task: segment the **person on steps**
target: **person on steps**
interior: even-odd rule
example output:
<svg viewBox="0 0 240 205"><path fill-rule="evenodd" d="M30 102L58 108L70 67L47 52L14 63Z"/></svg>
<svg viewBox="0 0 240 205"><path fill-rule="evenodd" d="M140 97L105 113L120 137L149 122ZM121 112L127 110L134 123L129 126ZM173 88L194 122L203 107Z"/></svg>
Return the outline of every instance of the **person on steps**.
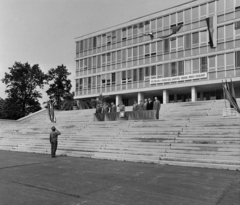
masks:
<svg viewBox="0 0 240 205"><path fill-rule="evenodd" d="M58 135L62 135L61 134L55 127L54 125L51 129L52 130L50 134L51 151L51 155L52 157L56 157L56 154L58 142Z"/></svg>
<svg viewBox="0 0 240 205"><path fill-rule="evenodd" d="M156 119L159 119L159 112L161 105L161 104L157 97L155 97L155 100L153 106L153 110L156 110Z"/></svg>

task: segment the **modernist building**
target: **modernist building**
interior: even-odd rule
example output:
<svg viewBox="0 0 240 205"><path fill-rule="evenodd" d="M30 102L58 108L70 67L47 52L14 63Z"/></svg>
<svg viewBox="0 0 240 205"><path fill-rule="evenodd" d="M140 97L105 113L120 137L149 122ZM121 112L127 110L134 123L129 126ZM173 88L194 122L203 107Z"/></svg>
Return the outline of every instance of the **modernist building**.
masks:
<svg viewBox="0 0 240 205"><path fill-rule="evenodd" d="M226 78L232 80L236 89L237 97L240 97L240 0L196 0L172 8L144 16L116 26L83 36L76 38L76 94L75 99L84 99L95 98L101 94L109 97L109 101L114 101L118 104L121 99L125 105L132 105L133 101L156 96L160 99L162 103L191 101L215 99L223 99L222 84L222 80Z"/></svg>

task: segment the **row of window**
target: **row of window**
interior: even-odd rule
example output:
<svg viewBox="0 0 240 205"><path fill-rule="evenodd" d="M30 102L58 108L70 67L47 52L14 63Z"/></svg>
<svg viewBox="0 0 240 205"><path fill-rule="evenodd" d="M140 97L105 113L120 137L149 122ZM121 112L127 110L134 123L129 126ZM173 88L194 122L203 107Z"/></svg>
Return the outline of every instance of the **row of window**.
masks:
<svg viewBox="0 0 240 205"><path fill-rule="evenodd" d="M155 42L120 50L119 51L109 52L110 53L95 56L79 60L76 61L77 75L82 75L85 73L82 71L92 70L93 68L94 72L92 73L100 72L99 68L96 72L96 68L128 62L127 67L136 66L136 63L133 64L132 61L136 61L137 59L150 58L158 56L163 54L167 54L170 52L182 51L184 49L198 48L200 46L206 46L208 41L208 33L206 29L205 31L197 32L190 34L169 39L166 39ZM225 40L229 40L233 39L234 33L234 24L231 24L218 28L218 39L219 43ZM240 22L235 23L236 34L240 36ZM154 60L150 62L157 62Z"/></svg>
<svg viewBox="0 0 240 205"><path fill-rule="evenodd" d="M103 87L113 85L126 84L134 82L145 81L149 81L150 77L153 78L160 78L178 76L198 73L220 71L234 69L233 67L240 68L240 51L238 51L234 53L234 52L206 57L198 58L190 60L168 63L164 64L138 68L136 69L130 69L126 71L122 71L114 73L112 73L77 79L76 82L76 90L89 89L97 87Z"/></svg>
<svg viewBox="0 0 240 205"><path fill-rule="evenodd" d="M156 31L160 31L164 30L164 32L159 32L158 37L169 34L171 31L171 27L184 23L184 28L183 26L182 31L189 31L192 27L193 29L205 26L205 18L209 15L213 15L216 11L216 4L218 13L224 11L234 11L234 0L217 0L219 1L214 1L182 11L150 20L120 29L103 34L93 37L88 39L82 40L76 43L76 54L81 53L88 50L98 48L102 46L104 47L113 44L115 45L118 42L125 42L120 46L125 46L127 42L125 41L129 40L133 43L137 43L137 39L134 41L131 40L140 36L141 37L140 42L144 40L150 40L149 35L143 38L143 34L150 33L150 32L155 33ZM238 8L238 0L235 8ZM191 22L195 22L192 25ZM214 3L217 2L217 4Z"/></svg>

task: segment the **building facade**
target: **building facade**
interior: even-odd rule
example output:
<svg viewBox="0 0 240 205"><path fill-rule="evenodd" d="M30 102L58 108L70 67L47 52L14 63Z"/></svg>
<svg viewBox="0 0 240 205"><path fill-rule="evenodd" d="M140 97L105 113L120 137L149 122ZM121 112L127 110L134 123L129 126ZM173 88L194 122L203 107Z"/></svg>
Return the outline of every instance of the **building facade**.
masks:
<svg viewBox="0 0 240 205"><path fill-rule="evenodd" d="M134 100L139 101L146 98L158 97L162 103L218 99L223 99L222 84L222 80L226 79L231 79L234 84L237 97L240 97L240 0L197 0L161 11L106 29L100 31L76 38L76 79L76 86L75 99L85 99L96 98L101 94L108 97L108 101L114 101L118 104L121 100L126 105L132 105Z"/></svg>

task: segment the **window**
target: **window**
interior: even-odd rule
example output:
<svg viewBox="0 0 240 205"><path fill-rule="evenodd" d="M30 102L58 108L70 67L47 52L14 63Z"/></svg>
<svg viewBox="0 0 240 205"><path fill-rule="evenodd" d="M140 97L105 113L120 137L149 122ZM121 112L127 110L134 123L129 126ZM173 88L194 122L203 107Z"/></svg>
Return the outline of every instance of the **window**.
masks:
<svg viewBox="0 0 240 205"><path fill-rule="evenodd" d="M132 48L128 48L128 60L131 60L132 58Z"/></svg>
<svg viewBox="0 0 240 205"><path fill-rule="evenodd" d="M120 63L121 63L121 50L119 51L117 51L117 62Z"/></svg>
<svg viewBox="0 0 240 205"><path fill-rule="evenodd" d="M186 34L185 37L185 49L191 49L191 34Z"/></svg>
<svg viewBox="0 0 240 205"><path fill-rule="evenodd" d="M138 57L138 47L133 47L133 59L137 59Z"/></svg>
<svg viewBox="0 0 240 205"><path fill-rule="evenodd" d="M156 42L152 43L151 44L151 55L154 56L156 55Z"/></svg>
<svg viewBox="0 0 240 205"><path fill-rule="evenodd" d="M107 41L106 34L103 34L102 37L102 44L103 46L106 45L106 39Z"/></svg>
<svg viewBox="0 0 240 205"><path fill-rule="evenodd" d="M164 77L169 77L170 75L169 68L169 64L168 63L163 65L164 67Z"/></svg>
<svg viewBox="0 0 240 205"><path fill-rule="evenodd" d="M76 54L80 53L79 52L79 43L81 42L76 42Z"/></svg>
<svg viewBox="0 0 240 205"><path fill-rule="evenodd" d="M164 28L170 27L169 26L169 16L164 16Z"/></svg>
<svg viewBox="0 0 240 205"><path fill-rule="evenodd" d="M147 21L145 23L145 33L148 33L150 29L150 23L151 22Z"/></svg>
<svg viewBox="0 0 240 205"><path fill-rule="evenodd" d="M181 37L178 37L178 49L181 50L183 49L183 36L179 36Z"/></svg>
<svg viewBox="0 0 240 205"><path fill-rule="evenodd" d="M171 25L176 24L176 13L172 14L171 15Z"/></svg>
<svg viewBox="0 0 240 205"><path fill-rule="evenodd" d="M158 41L157 44L157 52L158 54L162 54L163 50L162 41Z"/></svg>
<svg viewBox="0 0 240 205"><path fill-rule="evenodd" d="M132 31L133 33L132 28L131 26L129 27L128 28L128 38L131 38L132 36Z"/></svg>
<svg viewBox="0 0 240 205"><path fill-rule="evenodd" d="M115 63L116 61L116 52L112 52L112 63Z"/></svg>
<svg viewBox="0 0 240 205"><path fill-rule="evenodd" d="M192 17L193 21L198 20L199 16L199 12L198 7L194 7L193 9L192 7Z"/></svg>
<svg viewBox="0 0 240 205"><path fill-rule="evenodd" d="M84 50L88 50L88 39L85 39L84 42Z"/></svg>
<svg viewBox="0 0 240 205"><path fill-rule="evenodd" d="M92 79L92 88L95 88L96 86L96 76L93 76Z"/></svg>
<svg viewBox="0 0 240 205"><path fill-rule="evenodd" d="M96 63L97 57L95 55L93 58L93 68L96 68Z"/></svg>
<svg viewBox="0 0 240 205"><path fill-rule="evenodd" d="M97 67L100 68L101 66L101 55L98 55L97 58Z"/></svg>
<svg viewBox="0 0 240 205"><path fill-rule="evenodd" d="M139 46L139 58L142 58L143 56L143 45Z"/></svg>
<svg viewBox="0 0 240 205"><path fill-rule="evenodd" d="M207 31L201 31L200 34L200 38L201 44L206 44L207 42Z"/></svg>
<svg viewBox="0 0 240 205"><path fill-rule="evenodd" d="M216 61L216 56L211 56L208 58L209 62L209 71L215 71L216 69L216 64L215 59Z"/></svg>
<svg viewBox="0 0 240 205"><path fill-rule="evenodd" d="M116 43L116 31L112 31L112 43Z"/></svg>
<svg viewBox="0 0 240 205"><path fill-rule="evenodd" d="M93 48L96 48L97 46L97 37L93 37Z"/></svg>
<svg viewBox="0 0 240 205"><path fill-rule="evenodd" d="M188 9L184 11L185 21L185 23L191 22L191 9Z"/></svg>
<svg viewBox="0 0 240 205"><path fill-rule="evenodd" d="M137 25L134 25L133 28L133 37L137 37L138 33L138 29Z"/></svg>
<svg viewBox="0 0 240 205"><path fill-rule="evenodd" d="M233 10L234 4L234 0L227 0L226 5L226 11ZM237 1L238 1L239 0L237 0Z"/></svg>
<svg viewBox="0 0 240 205"><path fill-rule="evenodd" d="M185 71L184 69L185 75L187 75L191 74L191 60L187 60L186 62L185 60Z"/></svg>
<svg viewBox="0 0 240 205"><path fill-rule="evenodd" d="M113 76L111 76L112 80L112 85L115 85L116 77L115 73L110 74Z"/></svg>
<svg viewBox="0 0 240 205"><path fill-rule="evenodd" d="M224 0L218 0L217 3L217 9L218 13L225 11L224 10Z"/></svg>
<svg viewBox="0 0 240 205"><path fill-rule="evenodd" d="M139 68L139 81L143 81L143 68Z"/></svg>
<svg viewBox="0 0 240 205"><path fill-rule="evenodd" d="M126 84L126 71L122 71L122 84Z"/></svg>
<svg viewBox="0 0 240 205"><path fill-rule="evenodd" d="M207 72L208 63L207 62L207 57L202 57L200 60L200 70L201 68L200 72Z"/></svg>
<svg viewBox="0 0 240 205"><path fill-rule="evenodd" d="M182 23L183 21L183 11L177 13L178 19L178 23Z"/></svg>
<svg viewBox="0 0 240 205"><path fill-rule="evenodd" d="M208 5L204 4L200 6L200 13L201 17L205 17L207 13L207 6Z"/></svg>
<svg viewBox="0 0 240 205"><path fill-rule="evenodd" d="M184 75L184 62L183 61L179 61L178 64L178 74L179 76Z"/></svg>
<svg viewBox="0 0 240 205"><path fill-rule="evenodd" d="M155 76L156 74L156 66L152 66L151 69L151 76Z"/></svg>
<svg viewBox="0 0 240 205"><path fill-rule="evenodd" d="M140 23L139 26L139 32L138 32L140 36L144 33L143 28L143 23Z"/></svg>
<svg viewBox="0 0 240 205"><path fill-rule="evenodd" d="M123 49L122 52L122 61L125 62L126 62L126 49Z"/></svg>
<svg viewBox="0 0 240 205"><path fill-rule="evenodd" d="M177 73L176 62L172 62L174 63L171 63L171 76L177 76L178 74Z"/></svg>
<svg viewBox="0 0 240 205"><path fill-rule="evenodd" d="M199 73L199 59L193 59L193 73Z"/></svg>
<svg viewBox="0 0 240 205"><path fill-rule="evenodd" d="M169 39L164 39L164 52L165 54L169 53Z"/></svg>
<svg viewBox="0 0 240 205"><path fill-rule="evenodd" d="M222 26L223 27L218 27L217 30L218 42L223 42L224 40L224 27Z"/></svg>
<svg viewBox="0 0 240 205"><path fill-rule="evenodd" d="M156 77L161 78L163 77L163 66L162 65L158 65L157 68L157 73L158 71L157 75L159 75Z"/></svg>
<svg viewBox="0 0 240 205"><path fill-rule="evenodd" d="M199 33L197 32L192 34L193 47L197 47L199 43Z"/></svg>
<svg viewBox="0 0 240 205"><path fill-rule="evenodd" d="M154 20L151 20L151 31L156 31L156 19L152 19Z"/></svg>
<svg viewBox="0 0 240 205"><path fill-rule="evenodd" d="M137 75L137 69L134 69L133 72L133 81L136 82L138 80Z"/></svg>
<svg viewBox="0 0 240 205"><path fill-rule="evenodd" d="M240 68L240 51L236 51L238 52L235 52L235 66L236 68Z"/></svg>
<svg viewBox="0 0 240 205"><path fill-rule="evenodd" d="M233 24L229 24L231 25L227 25L225 30L226 32L226 40L232 40L233 38Z"/></svg>
<svg viewBox="0 0 240 205"><path fill-rule="evenodd" d="M223 53L222 55L218 55L217 58L217 70L224 70L225 66L225 58L223 57L225 57Z"/></svg>
<svg viewBox="0 0 240 205"><path fill-rule="evenodd" d="M106 63L106 57L104 53L102 56L102 65L105 65Z"/></svg>
<svg viewBox="0 0 240 205"><path fill-rule="evenodd" d="M126 39L126 28L123 28L122 31L122 41L125 41Z"/></svg>
<svg viewBox="0 0 240 205"><path fill-rule="evenodd" d="M101 36L98 36L97 39L97 47L100 47L101 45Z"/></svg>
<svg viewBox="0 0 240 205"><path fill-rule="evenodd" d="M88 77L88 89L91 89L91 77Z"/></svg>
<svg viewBox="0 0 240 205"><path fill-rule="evenodd" d="M121 29L117 30L117 42L121 42L121 30L119 30Z"/></svg>
<svg viewBox="0 0 240 205"><path fill-rule="evenodd" d="M83 41L81 41L80 44L80 52L83 52Z"/></svg>
<svg viewBox="0 0 240 205"><path fill-rule="evenodd" d="M240 21L236 22L235 23L235 27L236 35L240 35Z"/></svg>
<svg viewBox="0 0 240 205"><path fill-rule="evenodd" d="M149 57L150 55L150 44L145 44L145 57Z"/></svg>
<svg viewBox="0 0 240 205"><path fill-rule="evenodd" d="M176 38L171 38L171 51L176 51Z"/></svg>
<svg viewBox="0 0 240 205"><path fill-rule="evenodd" d="M107 53L107 63L110 64L111 60L111 53Z"/></svg>
<svg viewBox="0 0 240 205"><path fill-rule="evenodd" d="M150 76L149 67L146 67L145 70L145 77L149 77Z"/></svg>
<svg viewBox="0 0 240 205"><path fill-rule="evenodd" d="M162 18L158 18L157 21L157 26L158 30L162 30Z"/></svg>
<svg viewBox="0 0 240 205"><path fill-rule="evenodd" d="M234 67L234 53L233 52L231 53L227 53L226 56L226 69L233 69Z"/></svg>
<svg viewBox="0 0 240 205"><path fill-rule="evenodd" d="M87 70L88 66L87 62L87 58L85 58L84 61L84 70Z"/></svg>
<svg viewBox="0 0 240 205"><path fill-rule="evenodd" d="M92 57L88 58L88 69L91 69L92 67L92 58L90 58Z"/></svg>
<svg viewBox="0 0 240 205"><path fill-rule="evenodd" d="M209 8L209 14L214 14L215 12L215 2L213 2L215 1L211 2L208 4Z"/></svg>

